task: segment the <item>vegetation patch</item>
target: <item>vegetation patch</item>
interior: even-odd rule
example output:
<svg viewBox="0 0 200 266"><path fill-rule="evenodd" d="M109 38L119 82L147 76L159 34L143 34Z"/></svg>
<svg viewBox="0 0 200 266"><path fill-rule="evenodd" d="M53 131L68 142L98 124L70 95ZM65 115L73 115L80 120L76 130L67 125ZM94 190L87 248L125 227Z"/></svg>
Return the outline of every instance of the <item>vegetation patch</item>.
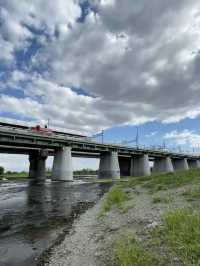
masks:
<svg viewBox="0 0 200 266"><path fill-rule="evenodd" d="M186 191L181 194L187 199L185 200L192 201L200 199L200 187L198 187L194 189L189 189Z"/></svg>
<svg viewBox="0 0 200 266"><path fill-rule="evenodd" d="M128 195L120 187L116 186L110 190L106 196L106 197L103 203L102 210L103 212L107 212L111 210L114 207L121 209L123 209L123 203L129 199Z"/></svg>
<svg viewBox="0 0 200 266"><path fill-rule="evenodd" d="M133 188L137 185L141 185L146 183L147 182L151 180L152 176L144 176L142 177L130 177L127 183L121 184L122 186L124 185L125 187L129 187Z"/></svg>
<svg viewBox="0 0 200 266"><path fill-rule="evenodd" d="M154 196L153 198L153 202L154 204L159 203L161 203L168 204L173 202L173 197L171 195L167 195L165 196Z"/></svg>
<svg viewBox="0 0 200 266"><path fill-rule="evenodd" d="M130 236L123 236L115 241L113 245L114 254L115 262L117 266L155 266L159 265L158 261L153 256L150 252L146 251L144 247L137 241L136 241L134 237L129 235Z"/></svg>
<svg viewBox="0 0 200 266"><path fill-rule="evenodd" d="M199 183L200 179L200 169L191 169L193 170L184 171L180 171L172 173L166 173L157 175L153 175L144 183L144 187L149 189L153 192L159 191L162 190L168 190L168 189L180 187L187 184L194 183Z"/></svg>
<svg viewBox="0 0 200 266"><path fill-rule="evenodd" d="M164 225L154 230L153 235L153 239L156 240L156 244L159 245L164 243L179 257L182 264L181 265L189 266L190 265L200 265L200 213L198 212L185 209L178 209L180 210L172 211L168 212L164 217Z"/></svg>

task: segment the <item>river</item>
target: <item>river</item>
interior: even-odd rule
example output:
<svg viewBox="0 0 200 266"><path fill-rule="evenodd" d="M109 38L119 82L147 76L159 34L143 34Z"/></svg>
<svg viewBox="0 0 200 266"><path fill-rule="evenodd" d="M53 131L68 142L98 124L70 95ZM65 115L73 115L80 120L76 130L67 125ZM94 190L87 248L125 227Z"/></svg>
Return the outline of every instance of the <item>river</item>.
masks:
<svg viewBox="0 0 200 266"><path fill-rule="evenodd" d="M109 188L111 184L93 183L82 180L77 180L73 182L51 182L50 180L43 183L39 183L28 181L6 182L0 182L0 266L33 266L38 265L38 261L42 253L51 246L62 236L64 231L66 233L77 216L95 203Z"/></svg>

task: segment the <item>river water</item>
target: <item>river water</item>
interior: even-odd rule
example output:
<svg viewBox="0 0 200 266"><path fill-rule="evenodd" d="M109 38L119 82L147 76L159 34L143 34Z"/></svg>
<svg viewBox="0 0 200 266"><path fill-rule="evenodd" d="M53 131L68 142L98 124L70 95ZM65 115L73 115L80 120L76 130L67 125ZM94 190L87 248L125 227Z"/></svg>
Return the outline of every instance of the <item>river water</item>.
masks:
<svg viewBox="0 0 200 266"><path fill-rule="evenodd" d="M54 182L48 181L44 183L37 183L30 181L4 182L0 182L0 266L33 266L38 264L38 260L43 251L50 247L60 235L67 231L76 217L82 212L91 206L109 189L110 184L90 183L86 181L77 180L73 182Z"/></svg>

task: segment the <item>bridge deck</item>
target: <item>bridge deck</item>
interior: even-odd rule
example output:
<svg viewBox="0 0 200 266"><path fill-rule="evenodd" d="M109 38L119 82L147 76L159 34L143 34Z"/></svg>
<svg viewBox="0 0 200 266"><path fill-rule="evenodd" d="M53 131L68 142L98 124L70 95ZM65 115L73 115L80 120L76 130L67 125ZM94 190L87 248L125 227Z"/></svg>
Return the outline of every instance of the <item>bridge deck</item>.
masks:
<svg viewBox="0 0 200 266"><path fill-rule="evenodd" d="M120 145L112 144L104 144L93 141L88 138L83 136L79 137L71 135L69 136L66 132L66 135L55 133L50 136L43 135L31 132L29 129L8 129L0 126L0 152L16 153L27 154L33 149L48 149L53 152L56 149L63 146L71 146L73 154L78 156L79 154L86 157L89 156L97 157L100 153L108 151L117 151L120 156L127 156L145 154L149 154L150 157L164 157L169 156L173 158L184 158L184 157L194 159L200 158L200 156L191 154L178 153L165 150L161 150L143 149L135 147L129 147Z"/></svg>

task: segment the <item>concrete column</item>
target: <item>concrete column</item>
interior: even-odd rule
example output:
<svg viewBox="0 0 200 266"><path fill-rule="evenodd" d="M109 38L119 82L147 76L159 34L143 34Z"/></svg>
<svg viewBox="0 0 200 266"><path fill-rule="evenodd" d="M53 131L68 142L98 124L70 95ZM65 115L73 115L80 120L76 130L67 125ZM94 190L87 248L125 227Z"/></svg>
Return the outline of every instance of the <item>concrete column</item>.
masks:
<svg viewBox="0 0 200 266"><path fill-rule="evenodd" d="M120 179L120 171L118 157L118 153L116 152L103 152L100 157L99 172L99 178L109 178Z"/></svg>
<svg viewBox="0 0 200 266"><path fill-rule="evenodd" d="M38 157L37 158L36 176L36 179L40 181L44 181L46 178L46 172L45 174L46 168L46 160L48 156L48 151L46 150L41 150Z"/></svg>
<svg viewBox="0 0 200 266"><path fill-rule="evenodd" d="M72 162L71 147L69 147L67 146L55 151L55 154L53 163L52 176L52 180L63 181L72 181L73 179L73 169Z"/></svg>
<svg viewBox="0 0 200 266"><path fill-rule="evenodd" d="M174 169L176 171L183 170L187 170L189 169L188 162L186 158L181 158L183 159L174 159L172 160Z"/></svg>
<svg viewBox="0 0 200 266"><path fill-rule="evenodd" d="M151 171L149 161L149 156L146 154L142 155L139 155L132 157L131 164L131 176L146 176L151 175Z"/></svg>
<svg viewBox="0 0 200 266"><path fill-rule="evenodd" d="M158 157L158 158L156 157L154 161L154 165L153 170L154 173L167 172L173 172L174 170L171 159L170 157Z"/></svg>
<svg viewBox="0 0 200 266"><path fill-rule="evenodd" d="M189 169L199 168L200 167L200 163L199 160L195 159L189 159L187 160L188 162Z"/></svg>
<svg viewBox="0 0 200 266"><path fill-rule="evenodd" d="M44 181L46 177L45 174L45 170L46 161L48 154L49 153L45 150L41 150L39 153L35 154L31 154L29 157L30 164L29 171L29 177L32 178L33 178L39 181Z"/></svg>
<svg viewBox="0 0 200 266"><path fill-rule="evenodd" d="M29 170L29 178L36 178L36 174L37 162L37 155L35 154L30 154L29 157L29 163L30 161Z"/></svg>

